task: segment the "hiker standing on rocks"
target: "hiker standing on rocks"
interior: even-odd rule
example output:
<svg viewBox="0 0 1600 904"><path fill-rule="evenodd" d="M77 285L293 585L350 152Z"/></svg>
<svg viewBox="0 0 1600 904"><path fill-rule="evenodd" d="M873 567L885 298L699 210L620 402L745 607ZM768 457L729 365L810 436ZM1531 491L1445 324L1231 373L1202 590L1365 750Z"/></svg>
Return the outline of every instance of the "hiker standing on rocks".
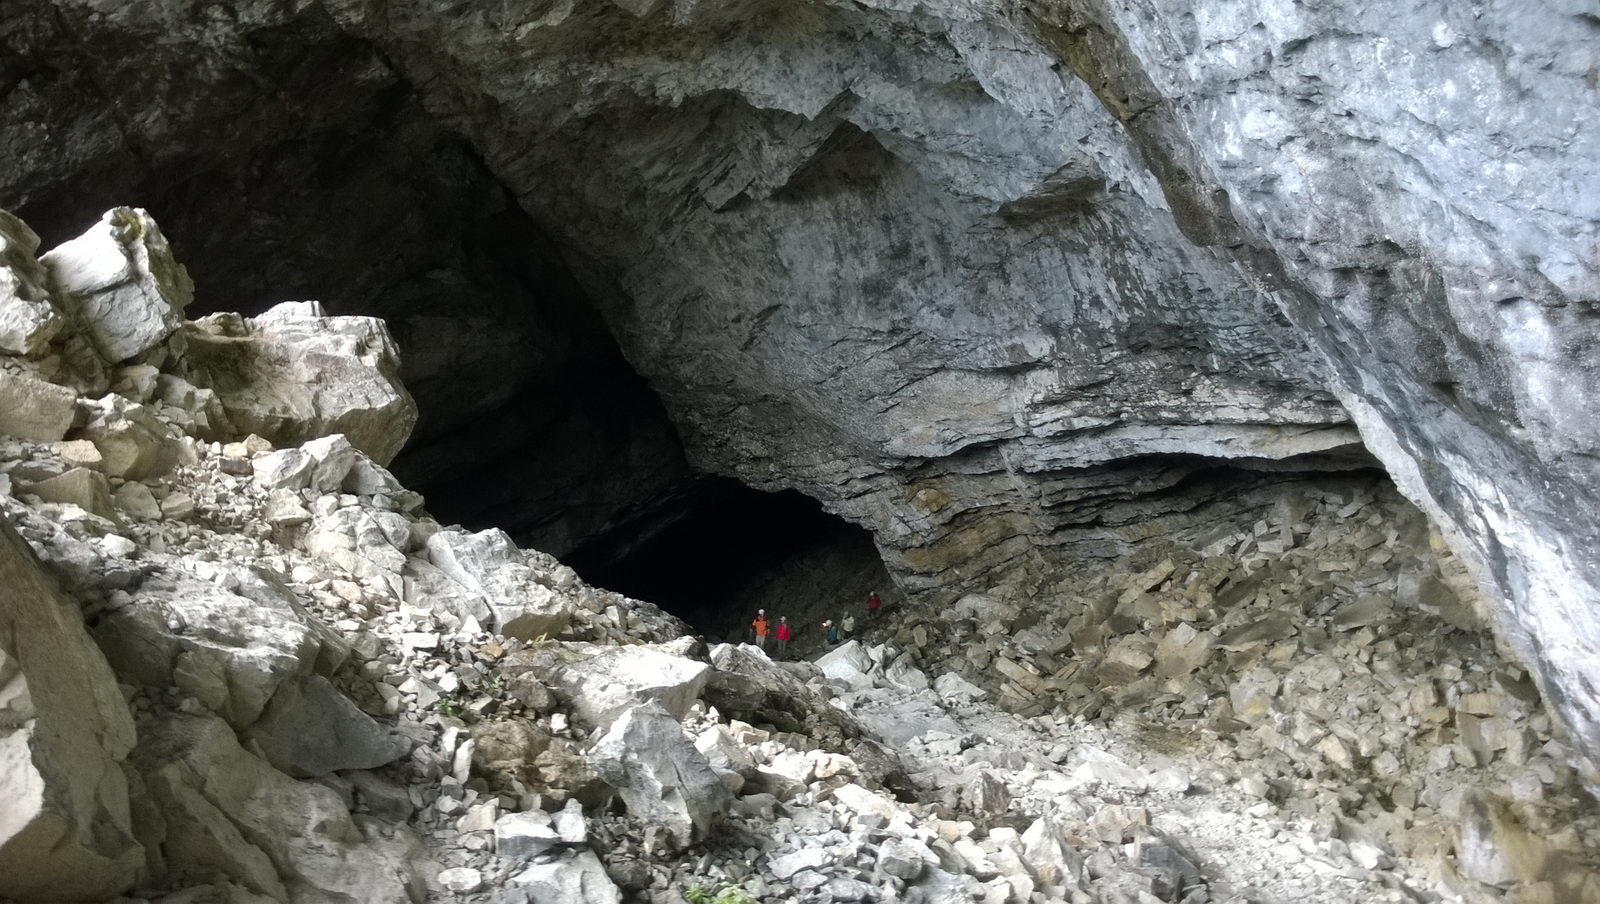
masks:
<svg viewBox="0 0 1600 904"><path fill-rule="evenodd" d="M777 643L777 647L776 652L778 657L782 659L786 652L787 645L792 636L791 627L788 623L786 616L780 616L779 622L775 629L775 635Z"/></svg>
<svg viewBox="0 0 1600 904"><path fill-rule="evenodd" d="M825 620L821 626L825 632L825 637L827 642L832 645L838 645L840 638L840 629L838 625L831 620Z"/></svg>
<svg viewBox="0 0 1600 904"><path fill-rule="evenodd" d="M764 651L770 627L764 609L759 609L757 617L751 624L756 646Z"/></svg>
<svg viewBox="0 0 1600 904"><path fill-rule="evenodd" d="M856 628L856 623L853 615L847 615L843 620L841 624L842 632L842 637L848 639L854 636Z"/></svg>
<svg viewBox="0 0 1600 904"><path fill-rule="evenodd" d="M874 590L869 593L866 604L869 619L875 619L879 613L882 602L877 592Z"/></svg>

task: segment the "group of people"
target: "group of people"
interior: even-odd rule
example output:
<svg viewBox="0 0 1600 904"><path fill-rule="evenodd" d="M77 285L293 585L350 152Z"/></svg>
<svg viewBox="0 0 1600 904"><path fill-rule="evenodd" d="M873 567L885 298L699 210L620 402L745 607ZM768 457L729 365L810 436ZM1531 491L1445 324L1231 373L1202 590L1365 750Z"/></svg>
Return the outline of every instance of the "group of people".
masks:
<svg viewBox="0 0 1600 904"><path fill-rule="evenodd" d="M786 654L787 648L794 635L794 629L786 616L780 616L775 624L769 621L763 608L759 610L751 625L751 629L755 645L764 651L768 649L768 638L775 640L774 656L781 658ZM848 614L839 623L831 619L824 620L819 626L827 643L833 646L854 635L856 628L855 616ZM869 620L876 619L882 607L882 600L876 591L871 591L866 600L867 616Z"/></svg>

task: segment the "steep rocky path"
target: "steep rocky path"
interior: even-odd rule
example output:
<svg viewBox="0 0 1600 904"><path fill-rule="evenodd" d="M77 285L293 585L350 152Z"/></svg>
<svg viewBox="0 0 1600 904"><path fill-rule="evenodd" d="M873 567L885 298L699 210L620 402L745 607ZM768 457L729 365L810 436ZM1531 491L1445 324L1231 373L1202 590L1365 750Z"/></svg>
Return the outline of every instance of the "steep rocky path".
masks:
<svg viewBox="0 0 1600 904"><path fill-rule="evenodd" d="M1477 900L1476 879L1498 884L1520 874L1515 900L1584 900L1595 893L1593 827L1599 814L1567 765L1571 757L1522 672L1505 661L1474 615L1474 591L1419 514L1380 480L1351 478L1286 486L1252 517L1214 521L1194 544L1159 542L1131 559L1090 562L1060 585L935 608L901 610L867 640L888 643L873 654L853 644L821 660L827 673L875 690L839 698L845 709L908 752L952 807L977 766L990 767L1029 809L1078 813L1084 836L1102 838L1145 821L1182 843L1218 891L1253 900L1408 900L1439 895Z"/></svg>

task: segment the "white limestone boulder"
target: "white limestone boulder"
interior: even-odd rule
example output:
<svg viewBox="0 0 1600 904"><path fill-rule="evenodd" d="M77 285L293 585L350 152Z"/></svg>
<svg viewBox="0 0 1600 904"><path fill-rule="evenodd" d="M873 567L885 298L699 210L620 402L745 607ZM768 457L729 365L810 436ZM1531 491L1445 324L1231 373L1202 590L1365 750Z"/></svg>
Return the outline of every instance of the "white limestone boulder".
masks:
<svg viewBox="0 0 1600 904"><path fill-rule="evenodd" d="M811 667L809 663L787 662L775 662L760 649L750 644L724 644L715 645L710 651L709 659L716 669L734 676L737 681L769 694L800 697L807 693L806 681L794 673L794 669Z"/></svg>
<svg viewBox="0 0 1600 904"><path fill-rule="evenodd" d="M119 207L106 212L97 223L80 236L51 250L41 258L58 300L77 315L95 349L109 362L116 363L135 357L162 342L183 324L182 310L193 301L193 285L185 268L174 259L171 249L154 220L142 209Z"/></svg>
<svg viewBox="0 0 1600 904"><path fill-rule="evenodd" d="M441 871L437 877L438 883L447 890L457 895L470 894L483 888L484 880L480 870L467 867L457 867Z"/></svg>
<svg viewBox="0 0 1600 904"><path fill-rule="evenodd" d="M881 845L876 866L881 875L894 877L908 882L916 880L927 868L939 866L938 856L923 843L915 839L890 838Z"/></svg>
<svg viewBox="0 0 1600 904"><path fill-rule="evenodd" d="M136 883L145 864L144 850L133 838L128 786L121 766L135 742L134 723L110 667L85 630L77 607L65 598L18 534L0 519L0 663L0 898L34 902L100 900L118 895Z"/></svg>
<svg viewBox="0 0 1600 904"><path fill-rule="evenodd" d="M633 707L622 713L590 750L588 757L596 772L619 794L631 814L646 824L665 828L672 845L682 848L702 840L722 821L733 799L704 755L687 738L678 719L654 702Z"/></svg>
<svg viewBox="0 0 1600 904"><path fill-rule="evenodd" d="M736 740L724 725L717 724L700 731L695 740L695 745L733 793L739 793L745 783L756 775L757 765L747 749Z"/></svg>
<svg viewBox="0 0 1600 904"><path fill-rule="evenodd" d="M297 447L273 451L252 460L252 468L256 481L269 489L299 490L308 487L318 463L310 454Z"/></svg>
<svg viewBox="0 0 1600 904"><path fill-rule="evenodd" d="M502 530L490 530L474 533L452 528L435 533L426 540L426 561L459 586L458 615L477 617L486 629L511 637L529 640L542 636L555 636L567 628L574 616L576 601L569 595L539 582L536 572L525 563L523 554Z"/></svg>
<svg viewBox="0 0 1600 904"><path fill-rule="evenodd" d="M935 679L933 683L933 689L938 695L947 701L954 702L968 702L980 699L986 696L986 692L970 682L955 672L948 672Z"/></svg>
<svg viewBox="0 0 1600 904"><path fill-rule="evenodd" d="M1021 836L1024 862L1030 874L1042 885L1081 889L1085 887L1083 857L1069 844L1051 816L1037 818Z"/></svg>
<svg viewBox="0 0 1600 904"><path fill-rule="evenodd" d="M282 448L332 434L344 434L352 445L381 464L387 464L402 448L417 420L417 407L399 378L399 351L382 320L369 317L328 317L316 302L282 304L257 317L248 319L235 314L216 314L194 322L185 332L184 367L188 381L215 392L237 432L258 434Z"/></svg>
<svg viewBox="0 0 1600 904"><path fill-rule="evenodd" d="M605 728L626 711L641 704L655 704L677 719L683 718L700 694L712 672L708 664L687 658L659 645L631 645L605 649L594 655L563 666L552 673L549 679L552 688L569 703L575 720L590 727Z"/></svg>
<svg viewBox="0 0 1600 904"><path fill-rule="evenodd" d="M894 660L884 671L883 681L890 686L908 692L927 690L931 685L925 673L915 667L907 655L902 655Z"/></svg>
<svg viewBox="0 0 1600 904"><path fill-rule="evenodd" d="M499 856L520 859L529 859L543 856L562 847L564 843L552 820L551 815L541 810L532 810L524 812L510 813L499 817L494 825L495 851Z"/></svg>
<svg viewBox="0 0 1600 904"><path fill-rule="evenodd" d="M48 274L35 257L41 240L26 224L8 212L0 210L0 352L32 356L43 352L65 322L55 307L48 288Z"/></svg>
<svg viewBox="0 0 1600 904"><path fill-rule="evenodd" d="M333 434L307 441L301 445L301 451L309 455L315 463L309 479L309 487L320 493L333 493L339 491L359 454L347 436L340 434Z"/></svg>
<svg viewBox="0 0 1600 904"><path fill-rule="evenodd" d="M846 682L853 690L864 690L872 688L875 683L875 673L882 672L865 647L857 641L851 640L830 651L815 662L826 676Z"/></svg>
<svg viewBox="0 0 1600 904"><path fill-rule="evenodd" d="M398 579L408 560L404 551L409 542L409 532L404 518L393 513L375 512L354 506L336 509L315 519L304 540L304 550L317 558L338 566L358 578L392 576Z"/></svg>

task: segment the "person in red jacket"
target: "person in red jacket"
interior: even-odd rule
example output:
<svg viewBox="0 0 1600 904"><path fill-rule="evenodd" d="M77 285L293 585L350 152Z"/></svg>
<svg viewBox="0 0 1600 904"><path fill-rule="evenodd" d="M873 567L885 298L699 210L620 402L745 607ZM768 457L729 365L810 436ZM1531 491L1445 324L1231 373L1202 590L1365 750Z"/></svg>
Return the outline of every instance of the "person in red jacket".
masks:
<svg viewBox="0 0 1600 904"><path fill-rule="evenodd" d="M770 628L764 609L759 609L757 616L751 625L756 646L764 651Z"/></svg>
<svg viewBox="0 0 1600 904"><path fill-rule="evenodd" d="M787 645L792 636L792 632L786 616L780 616L779 622L775 629L775 636L777 643L776 653L780 659L785 655Z"/></svg>
<svg viewBox="0 0 1600 904"><path fill-rule="evenodd" d="M867 601L867 609L869 619L875 618L878 614L882 604L882 602L876 590L870 592Z"/></svg>

